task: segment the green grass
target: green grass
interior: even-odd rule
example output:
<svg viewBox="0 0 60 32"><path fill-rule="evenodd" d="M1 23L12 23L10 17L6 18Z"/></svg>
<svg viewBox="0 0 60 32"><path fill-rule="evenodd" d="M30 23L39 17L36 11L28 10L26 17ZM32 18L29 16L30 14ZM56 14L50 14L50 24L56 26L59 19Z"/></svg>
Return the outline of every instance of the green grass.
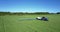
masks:
<svg viewBox="0 0 60 32"><path fill-rule="evenodd" d="M7 15L5 16L0 16L0 32L60 32L60 15ZM21 18L35 18L39 16L44 16L48 17L49 21L45 21L37 20L24 20L20 21Z"/></svg>

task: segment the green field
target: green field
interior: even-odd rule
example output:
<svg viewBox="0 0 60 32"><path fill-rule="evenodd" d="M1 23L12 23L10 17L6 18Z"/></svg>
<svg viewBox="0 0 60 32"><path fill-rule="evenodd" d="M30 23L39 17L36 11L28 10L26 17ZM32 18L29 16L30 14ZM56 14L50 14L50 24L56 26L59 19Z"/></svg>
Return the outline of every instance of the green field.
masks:
<svg viewBox="0 0 60 32"><path fill-rule="evenodd" d="M6 15L4 16L0 16L0 32L60 32L60 15ZM22 20L21 22L21 18L35 18L39 16L44 16L48 17L49 21L45 21L37 20Z"/></svg>

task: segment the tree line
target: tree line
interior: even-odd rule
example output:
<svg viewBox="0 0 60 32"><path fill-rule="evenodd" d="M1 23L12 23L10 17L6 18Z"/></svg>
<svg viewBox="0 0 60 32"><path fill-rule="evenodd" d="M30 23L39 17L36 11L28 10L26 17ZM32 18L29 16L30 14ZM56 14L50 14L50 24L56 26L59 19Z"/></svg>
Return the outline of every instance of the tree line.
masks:
<svg viewBox="0 0 60 32"><path fill-rule="evenodd" d="M55 13L43 12L36 12L32 13L24 12L26 13L22 12L17 12L13 13L9 12L0 12L0 15L27 15L25 14L30 15L31 13L31 15L35 14L39 15L40 14L60 14L60 12Z"/></svg>

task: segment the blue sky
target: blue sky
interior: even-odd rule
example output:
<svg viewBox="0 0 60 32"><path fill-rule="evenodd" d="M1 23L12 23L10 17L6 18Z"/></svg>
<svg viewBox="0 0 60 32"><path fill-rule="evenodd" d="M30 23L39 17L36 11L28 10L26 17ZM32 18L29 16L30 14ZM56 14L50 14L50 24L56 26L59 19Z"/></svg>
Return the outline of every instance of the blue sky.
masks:
<svg viewBox="0 0 60 32"><path fill-rule="evenodd" d="M60 12L60 0L0 0L0 11L5 12L51 12L49 13L54 12L52 13Z"/></svg>

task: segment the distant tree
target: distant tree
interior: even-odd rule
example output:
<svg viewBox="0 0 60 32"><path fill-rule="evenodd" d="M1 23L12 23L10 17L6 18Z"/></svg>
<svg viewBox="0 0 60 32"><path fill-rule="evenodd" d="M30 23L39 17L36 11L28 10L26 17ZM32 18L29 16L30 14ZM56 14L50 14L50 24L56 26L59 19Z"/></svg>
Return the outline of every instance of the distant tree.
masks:
<svg viewBox="0 0 60 32"><path fill-rule="evenodd" d="M57 14L60 14L60 12L57 12Z"/></svg>
<svg viewBox="0 0 60 32"><path fill-rule="evenodd" d="M6 15L10 14L10 12L0 12L0 15Z"/></svg>

